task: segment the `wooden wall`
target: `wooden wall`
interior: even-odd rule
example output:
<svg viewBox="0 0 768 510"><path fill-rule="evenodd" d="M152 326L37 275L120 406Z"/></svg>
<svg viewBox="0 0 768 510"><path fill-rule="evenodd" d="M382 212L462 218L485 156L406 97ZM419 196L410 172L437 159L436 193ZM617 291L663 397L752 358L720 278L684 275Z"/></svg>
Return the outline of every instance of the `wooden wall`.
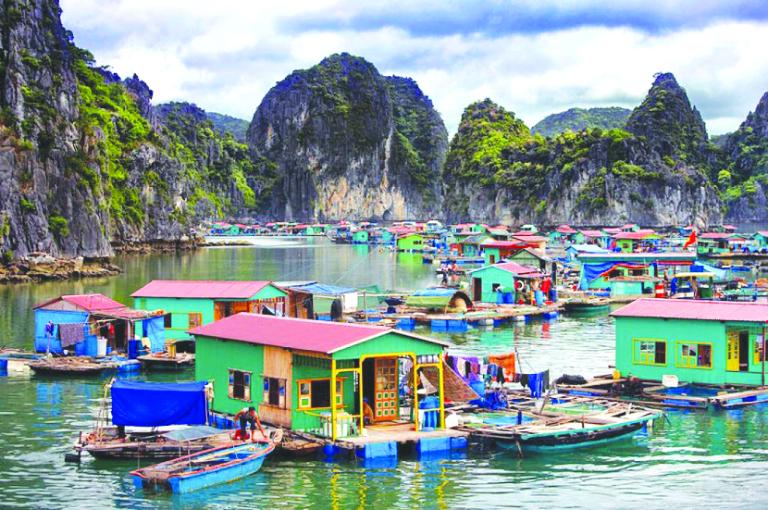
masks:
<svg viewBox="0 0 768 510"><path fill-rule="evenodd" d="M263 373L264 377L272 377L286 380L286 394L285 396L286 408L282 409L262 403L259 407L259 414L262 421L285 427L291 427L291 409L293 385L292 376L292 356L290 351L276 347L268 346L264 346L264 364ZM263 391L263 386L260 386L259 391Z"/></svg>

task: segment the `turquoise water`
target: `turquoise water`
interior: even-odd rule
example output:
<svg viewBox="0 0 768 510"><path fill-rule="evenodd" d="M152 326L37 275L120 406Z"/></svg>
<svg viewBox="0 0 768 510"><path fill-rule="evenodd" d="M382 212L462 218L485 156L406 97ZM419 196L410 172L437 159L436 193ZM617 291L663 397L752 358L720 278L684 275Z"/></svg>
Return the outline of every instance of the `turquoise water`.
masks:
<svg viewBox="0 0 768 510"><path fill-rule="evenodd" d="M0 380L0 507L17 508L295 508L495 508L502 507L555 508L765 508L768 504L765 485L768 480L768 406L719 413L672 412L649 432L599 448L578 450L549 456L532 455L520 460L515 454L472 450L466 455L426 460L407 457L394 464L368 466L350 461L268 459L260 473L237 482L181 497L135 491L127 474L138 463L98 461L85 457L80 465L63 462L79 432L91 427L99 407L103 381L12 376ZM30 304L64 293L100 291L122 300L147 280L157 277L311 279L342 285L377 284L384 288L415 288L435 281L430 269L420 264L420 257L403 257L345 246L331 246L320 240L309 246L211 249L178 256L162 255L124 257L120 262L127 272L111 279L0 288L1 331L6 343L29 347ZM453 351L471 354L506 352L516 346L525 369L551 369L554 377L562 373L589 375L607 373L613 357L613 323L609 317L573 318L565 316L553 321L511 325L503 328L440 336L454 343ZM151 376L155 379L192 379L192 372L173 376Z"/></svg>

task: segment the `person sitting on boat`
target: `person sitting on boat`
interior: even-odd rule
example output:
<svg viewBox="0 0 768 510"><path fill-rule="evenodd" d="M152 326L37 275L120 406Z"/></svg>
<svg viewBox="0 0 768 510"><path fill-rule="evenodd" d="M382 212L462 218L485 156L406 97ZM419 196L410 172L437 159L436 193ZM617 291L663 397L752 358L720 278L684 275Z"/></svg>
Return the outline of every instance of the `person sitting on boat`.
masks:
<svg viewBox="0 0 768 510"><path fill-rule="evenodd" d="M244 408L235 415L234 420L237 424L239 421L239 437L241 440L245 440L249 437L246 432L246 426L249 422L250 424L251 439L257 427L264 438L268 438L261 424L258 416L253 406ZM236 434L236 438L238 438L238 434Z"/></svg>
<svg viewBox="0 0 768 510"><path fill-rule="evenodd" d="M374 414L373 410L369 404L367 398L363 398L363 416L365 425L369 425L373 423L374 419Z"/></svg>

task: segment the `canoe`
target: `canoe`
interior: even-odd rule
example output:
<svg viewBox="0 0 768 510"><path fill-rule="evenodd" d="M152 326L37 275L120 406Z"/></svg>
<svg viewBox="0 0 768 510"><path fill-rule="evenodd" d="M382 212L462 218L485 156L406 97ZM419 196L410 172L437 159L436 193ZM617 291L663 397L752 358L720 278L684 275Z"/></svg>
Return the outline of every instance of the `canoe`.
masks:
<svg viewBox="0 0 768 510"><path fill-rule="evenodd" d="M58 358L46 358L34 361L28 363L29 368L39 375L78 376L97 376L107 371L114 370L117 368L117 364L108 362L97 362L89 358L79 357L68 358L66 357Z"/></svg>
<svg viewBox="0 0 768 510"><path fill-rule="evenodd" d="M207 450L132 471L134 487L140 488L161 487L176 493L186 493L219 484L233 481L255 473L260 469L265 459L275 448L275 444L268 440L259 440L252 442L228 445Z"/></svg>

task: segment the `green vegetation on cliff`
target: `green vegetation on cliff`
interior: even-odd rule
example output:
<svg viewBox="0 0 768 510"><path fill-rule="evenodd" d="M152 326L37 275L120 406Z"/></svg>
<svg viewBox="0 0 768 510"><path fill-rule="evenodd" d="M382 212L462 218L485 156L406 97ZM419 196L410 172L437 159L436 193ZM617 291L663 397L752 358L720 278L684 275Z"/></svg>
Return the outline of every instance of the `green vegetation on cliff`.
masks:
<svg viewBox="0 0 768 510"><path fill-rule="evenodd" d="M632 110L619 107L587 108L572 108L562 112L549 115L530 128L532 132L548 137L567 131L577 132L589 128L611 129L624 127Z"/></svg>

